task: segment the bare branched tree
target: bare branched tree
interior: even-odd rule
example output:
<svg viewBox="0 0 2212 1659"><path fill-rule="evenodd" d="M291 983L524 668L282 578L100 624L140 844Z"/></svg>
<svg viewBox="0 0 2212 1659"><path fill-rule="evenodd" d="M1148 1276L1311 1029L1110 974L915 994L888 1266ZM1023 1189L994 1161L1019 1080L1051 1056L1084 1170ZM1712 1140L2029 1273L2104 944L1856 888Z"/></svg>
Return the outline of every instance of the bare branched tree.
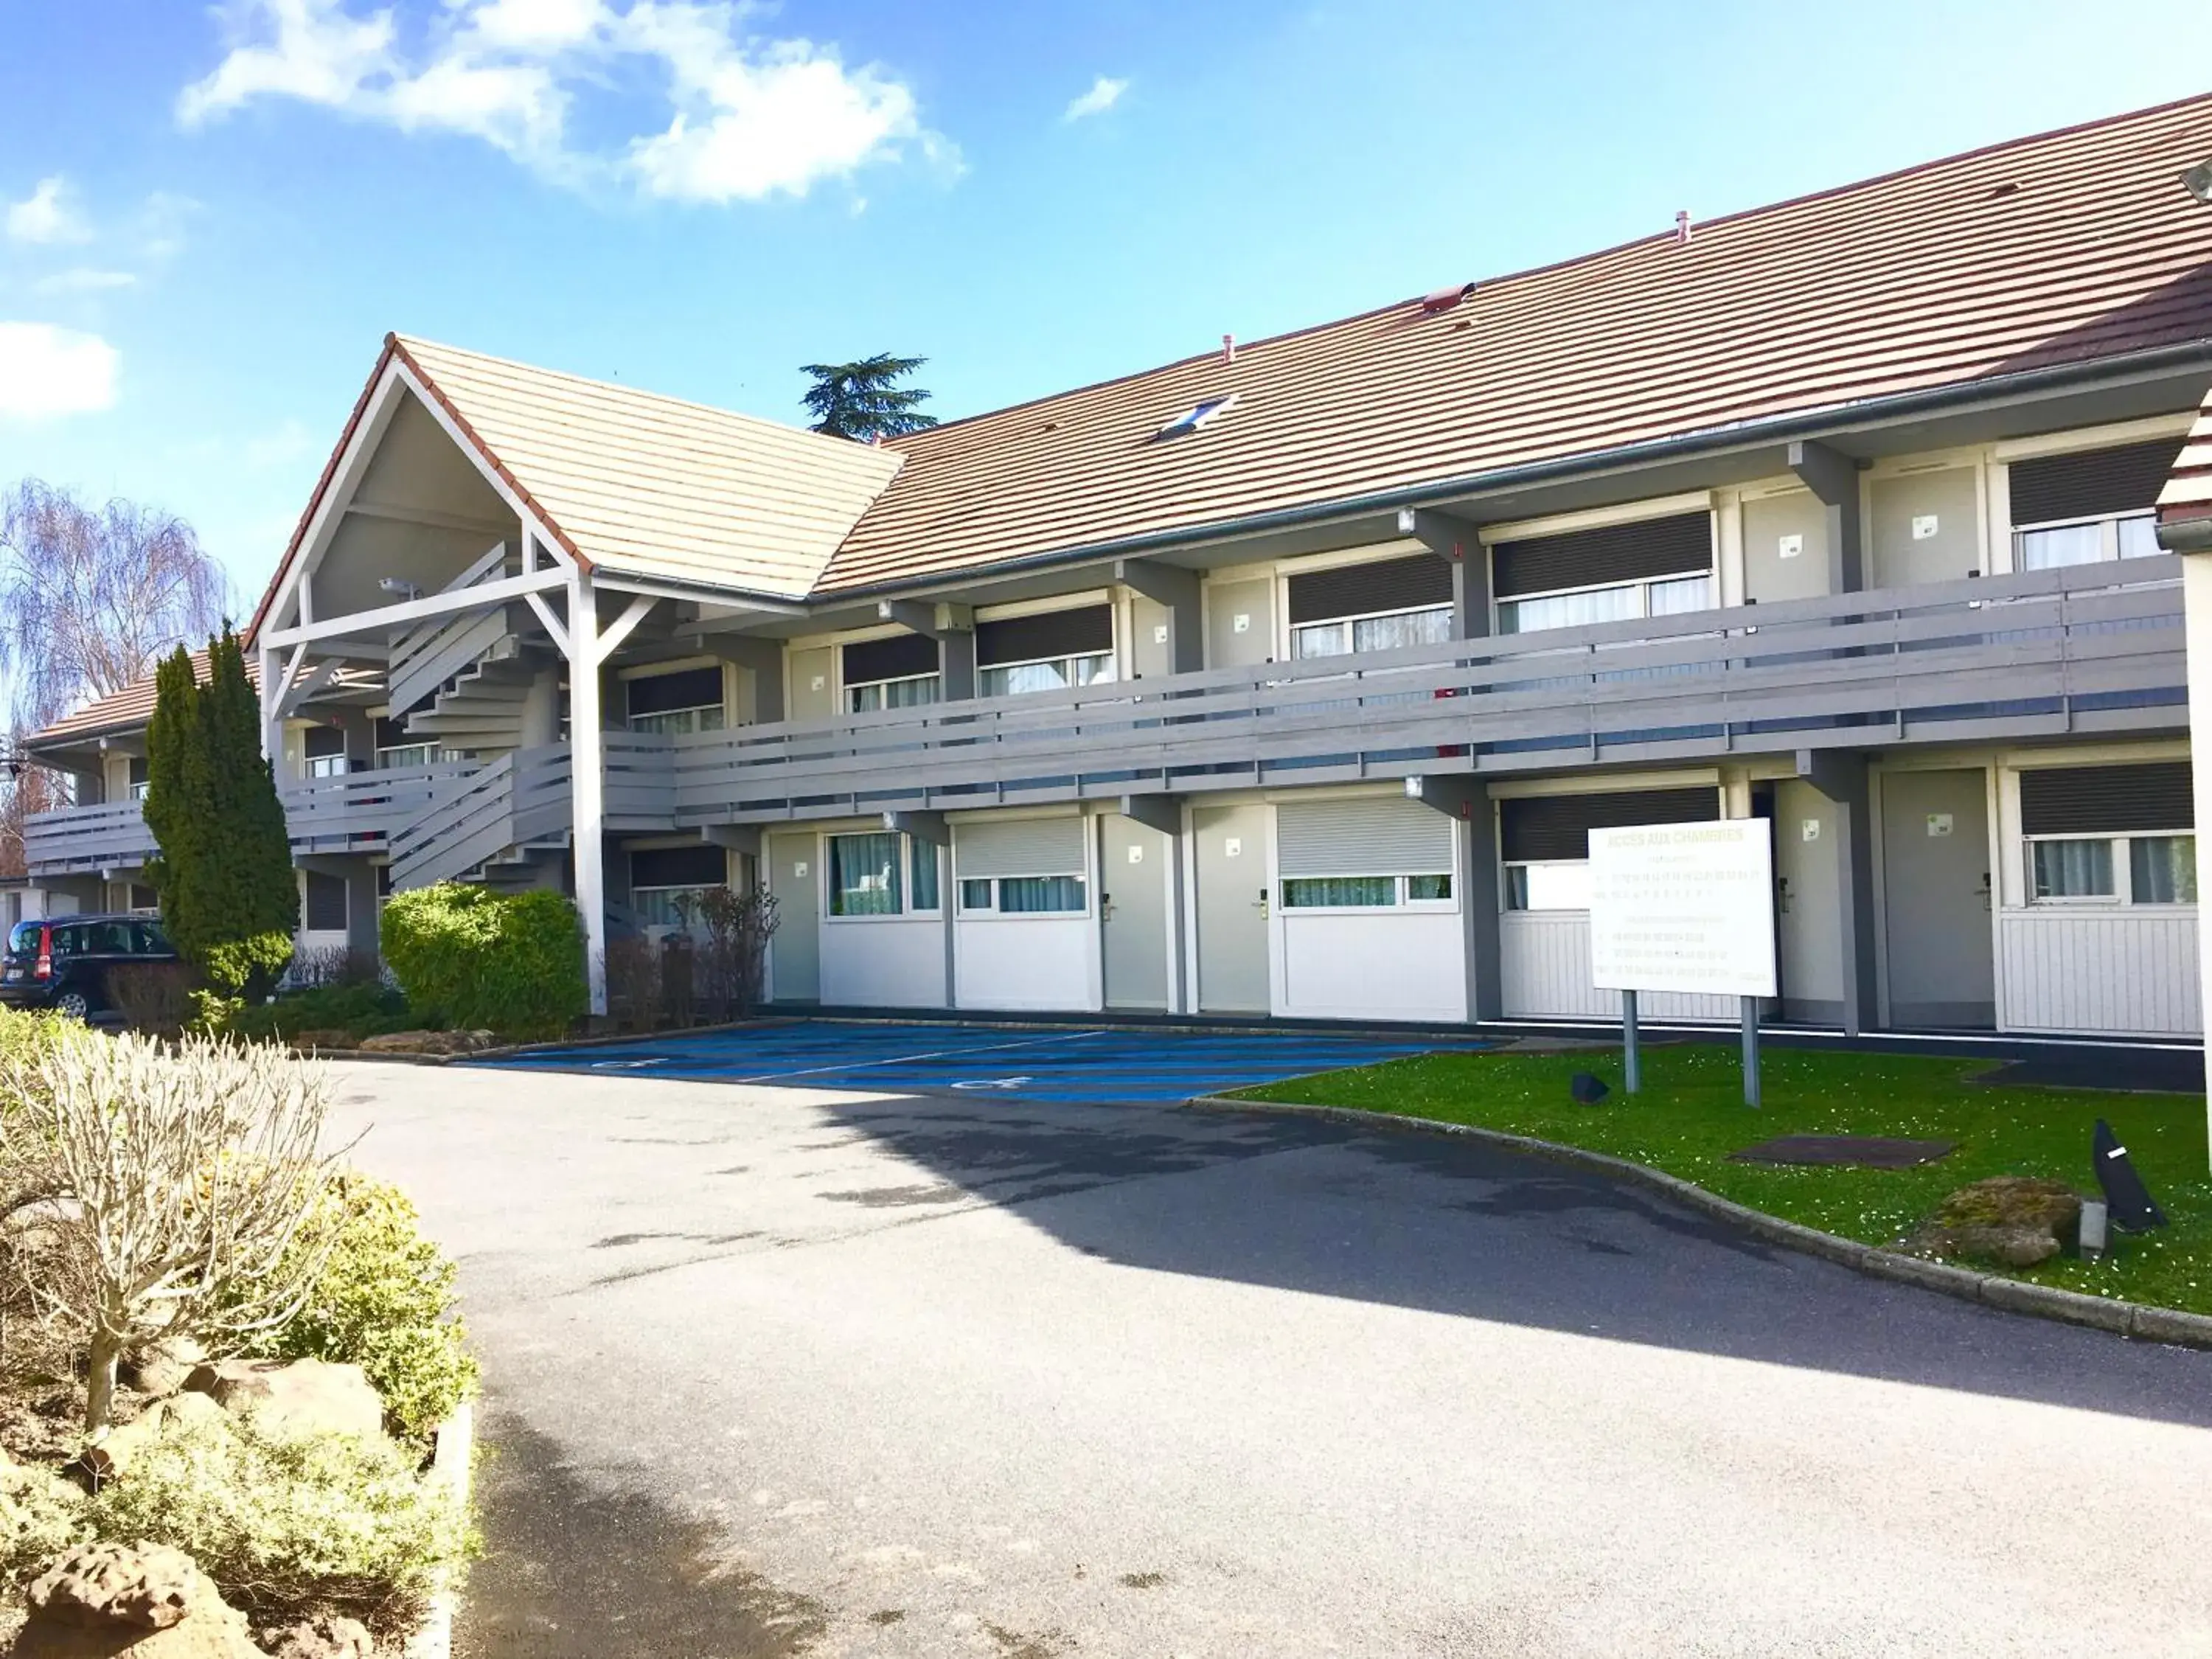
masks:
<svg viewBox="0 0 2212 1659"><path fill-rule="evenodd" d="M60 808L71 804L67 782L56 773L23 763L19 757L25 732L20 726L4 736L8 760L0 768L0 877L23 875L27 868L24 842L25 820L29 815Z"/></svg>
<svg viewBox="0 0 2212 1659"><path fill-rule="evenodd" d="M107 696L150 675L157 657L182 642L203 640L217 628L225 608L226 582L221 566L201 548L191 526L173 515L117 499L94 512L66 491L27 478L0 500L0 672L5 672L15 723L35 731L88 698Z"/></svg>
<svg viewBox="0 0 2212 1659"><path fill-rule="evenodd" d="M118 1358L128 1350L165 1338L193 1337L215 1345L283 1324L295 1314L324 1266L320 1255L291 1248L317 1210L337 1158L319 1150L327 1089L321 1072L273 1048L189 1038L172 1051L149 1038L126 1035L112 1040L50 1044L9 1061L0 1079L0 1150L44 1170L37 1188L53 1195L39 1224L49 1240L21 1260L29 1288L52 1316L89 1346L86 1431L96 1436L108 1425Z"/></svg>

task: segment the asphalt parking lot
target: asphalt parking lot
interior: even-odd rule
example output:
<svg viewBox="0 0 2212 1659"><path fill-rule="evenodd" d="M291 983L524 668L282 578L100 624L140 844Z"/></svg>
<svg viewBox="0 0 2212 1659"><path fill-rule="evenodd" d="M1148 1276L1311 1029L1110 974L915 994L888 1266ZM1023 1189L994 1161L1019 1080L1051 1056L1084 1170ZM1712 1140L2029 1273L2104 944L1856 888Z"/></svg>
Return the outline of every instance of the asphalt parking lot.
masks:
<svg viewBox="0 0 2212 1659"><path fill-rule="evenodd" d="M1445 1048L1474 1048L1486 1045L1470 1039L1344 1035L1286 1030L1225 1033L1137 1027L1047 1030L984 1024L793 1021L686 1036L654 1037L611 1045L541 1049L483 1063L503 1067L844 1090L972 1093L1050 1103L1179 1103L1209 1093Z"/></svg>
<svg viewBox="0 0 2212 1659"><path fill-rule="evenodd" d="M2212 1653L2212 1357L2038 1322L1854 1275L1604 1181L1445 1139L1369 1133L1331 1123L947 1094L921 1097L538 1071L334 1066L357 1162L404 1185L460 1265L468 1322L485 1367L489 1558L476 1569L460 1625L461 1659L779 1659L798 1655L1006 1659L1660 1656L2087 1656Z"/></svg>

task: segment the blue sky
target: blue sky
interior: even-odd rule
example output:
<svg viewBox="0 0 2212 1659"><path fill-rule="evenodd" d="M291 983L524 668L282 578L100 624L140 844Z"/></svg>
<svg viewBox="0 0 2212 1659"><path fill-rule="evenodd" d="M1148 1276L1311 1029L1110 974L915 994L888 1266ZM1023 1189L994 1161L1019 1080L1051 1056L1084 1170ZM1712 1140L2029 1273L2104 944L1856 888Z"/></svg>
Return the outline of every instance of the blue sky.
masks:
<svg viewBox="0 0 2212 1659"><path fill-rule="evenodd" d="M248 604L267 576L388 328L796 422L803 362L890 349L926 355L935 413L955 416L1266 334L1668 228L1678 207L1707 217L1983 143L2199 91L2212 82L2212 10L2202 0L1981 3L1496 5L1472 0L1102 0L1088 4L803 0L738 8L686 0L0 0L0 486L25 475L161 505L192 520Z"/></svg>

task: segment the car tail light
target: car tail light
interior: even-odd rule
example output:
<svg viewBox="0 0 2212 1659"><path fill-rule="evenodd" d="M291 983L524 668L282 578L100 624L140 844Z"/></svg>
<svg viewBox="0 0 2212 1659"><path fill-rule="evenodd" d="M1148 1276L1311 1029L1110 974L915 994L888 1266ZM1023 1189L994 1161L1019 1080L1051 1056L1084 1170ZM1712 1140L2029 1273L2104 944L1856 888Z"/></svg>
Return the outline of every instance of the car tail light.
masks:
<svg viewBox="0 0 2212 1659"><path fill-rule="evenodd" d="M39 937L39 952L33 975L40 981L50 980L52 976L52 931L51 927L41 927Z"/></svg>

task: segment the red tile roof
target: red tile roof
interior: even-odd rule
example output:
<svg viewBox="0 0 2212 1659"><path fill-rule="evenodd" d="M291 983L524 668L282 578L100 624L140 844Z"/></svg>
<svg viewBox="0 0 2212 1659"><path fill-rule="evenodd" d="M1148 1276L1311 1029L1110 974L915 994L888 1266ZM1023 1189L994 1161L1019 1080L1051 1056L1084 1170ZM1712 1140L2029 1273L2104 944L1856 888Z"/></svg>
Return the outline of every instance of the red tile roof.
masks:
<svg viewBox="0 0 2212 1659"><path fill-rule="evenodd" d="M2212 215L2178 184L2184 167L2212 154L2212 95L2004 144L1697 226L1686 246L1669 232L1555 265L1480 282L1462 303L1431 313L1413 299L1340 322L1239 346L1232 365L1217 353L933 428L896 441L907 463L830 561L821 592L928 577L1492 472L2189 341L2212 340ZM1201 399L1231 392L1238 404L1195 435L1156 442L1155 429Z"/></svg>

